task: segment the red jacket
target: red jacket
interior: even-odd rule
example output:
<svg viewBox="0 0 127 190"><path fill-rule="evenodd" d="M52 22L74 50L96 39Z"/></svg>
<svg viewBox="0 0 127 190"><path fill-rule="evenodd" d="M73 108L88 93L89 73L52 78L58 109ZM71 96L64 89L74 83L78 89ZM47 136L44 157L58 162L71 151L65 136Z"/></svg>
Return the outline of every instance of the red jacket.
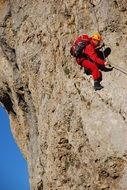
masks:
<svg viewBox="0 0 127 190"><path fill-rule="evenodd" d="M104 65L105 61L103 59L99 58L96 52L96 48L94 43L91 39L90 42L91 43L87 45L85 49L84 51L83 49L83 53L84 53L94 62L98 64L100 64Z"/></svg>

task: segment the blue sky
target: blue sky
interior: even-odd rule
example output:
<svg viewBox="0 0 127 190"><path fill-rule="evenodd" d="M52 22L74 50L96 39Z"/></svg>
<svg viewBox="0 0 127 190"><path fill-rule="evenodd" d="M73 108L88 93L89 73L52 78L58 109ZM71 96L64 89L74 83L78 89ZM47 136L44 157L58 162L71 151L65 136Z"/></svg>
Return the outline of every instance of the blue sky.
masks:
<svg viewBox="0 0 127 190"><path fill-rule="evenodd" d="M30 190L29 185L28 173L27 168L27 164L21 153L14 140L10 130L9 121L8 115L0 105L0 190Z"/></svg>

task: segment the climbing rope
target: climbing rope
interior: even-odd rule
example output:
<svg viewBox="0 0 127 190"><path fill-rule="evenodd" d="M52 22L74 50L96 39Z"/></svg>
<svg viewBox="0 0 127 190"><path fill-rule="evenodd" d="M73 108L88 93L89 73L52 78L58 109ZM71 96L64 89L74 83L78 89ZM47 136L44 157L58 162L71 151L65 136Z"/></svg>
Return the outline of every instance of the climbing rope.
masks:
<svg viewBox="0 0 127 190"><path fill-rule="evenodd" d="M97 6L92 2L94 1L90 0L89 2L93 11L95 20L95 23L93 20L94 24L97 26L97 30L100 34L99 23L95 10L95 6ZM112 64L108 66L110 67L114 66L112 67L117 70L126 75L127 75L127 71L123 70L125 69L112 63ZM104 50L102 49L103 56L105 61L108 60L106 61L110 62L109 59L110 58L106 58L104 52L105 48ZM96 5L100 4L101 0L100 0L98 4Z"/></svg>
<svg viewBox="0 0 127 190"><path fill-rule="evenodd" d="M127 75L127 71L124 70L124 68L120 67L119 66L112 63L110 63L112 64L108 66L111 67L112 67L117 70L126 75Z"/></svg>
<svg viewBox="0 0 127 190"><path fill-rule="evenodd" d="M109 68L110 67L114 66L113 67L113 68L121 72L126 75L127 75L127 71L123 70L125 69L123 68L112 63L111 62L111 66L109 63ZM105 49L106 48L102 47L102 53L105 61L108 60L108 62L110 62L108 57L106 58L104 53ZM104 49L103 50L103 48L104 48Z"/></svg>
<svg viewBox="0 0 127 190"><path fill-rule="evenodd" d="M94 7L95 9L95 6L92 0L88 1L90 2L91 8L92 9L94 14L95 21L95 23L93 18L93 21L95 25L96 27L97 25L97 31L100 32L99 27L99 23Z"/></svg>

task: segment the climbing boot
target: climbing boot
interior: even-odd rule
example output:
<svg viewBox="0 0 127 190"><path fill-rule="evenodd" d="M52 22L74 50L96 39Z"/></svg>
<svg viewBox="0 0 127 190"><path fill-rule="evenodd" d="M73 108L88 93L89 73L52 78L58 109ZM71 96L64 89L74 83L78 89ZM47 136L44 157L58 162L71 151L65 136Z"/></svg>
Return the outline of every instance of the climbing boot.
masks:
<svg viewBox="0 0 127 190"><path fill-rule="evenodd" d="M100 90L104 87L102 86L101 86L100 82L97 80L95 80L94 83L94 90L97 91L95 90Z"/></svg>

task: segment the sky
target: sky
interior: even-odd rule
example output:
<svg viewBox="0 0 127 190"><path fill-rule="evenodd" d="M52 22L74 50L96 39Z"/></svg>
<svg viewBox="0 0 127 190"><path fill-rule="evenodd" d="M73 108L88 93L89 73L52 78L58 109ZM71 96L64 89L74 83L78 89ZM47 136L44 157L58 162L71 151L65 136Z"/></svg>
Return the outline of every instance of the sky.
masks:
<svg viewBox="0 0 127 190"><path fill-rule="evenodd" d="M9 124L9 120L7 112L0 106L0 190L30 190L29 183L27 165L26 161L23 157L18 147L15 142L11 132Z"/></svg>

